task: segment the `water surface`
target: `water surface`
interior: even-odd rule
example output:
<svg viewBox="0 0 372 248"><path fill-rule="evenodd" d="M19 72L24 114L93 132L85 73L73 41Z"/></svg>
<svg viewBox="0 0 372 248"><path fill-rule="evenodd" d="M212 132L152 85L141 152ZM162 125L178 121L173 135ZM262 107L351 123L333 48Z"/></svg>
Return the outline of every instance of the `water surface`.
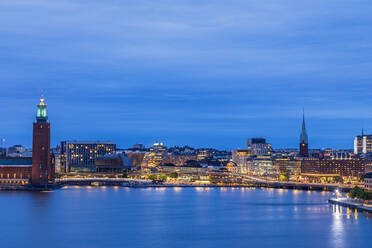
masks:
<svg viewBox="0 0 372 248"><path fill-rule="evenodd" d="M309 191L237 188L137 188L105 187L68 187L54 192L0 192L0 206L1 220L0 229L1 247L62 247L66 248L83 247L95 248L100 247L138 247L142 248L151 247L175 248L180 247L297 247L371 247L372 227L372 219L363 213L359 213L327 204L330 193Z"/></svg>

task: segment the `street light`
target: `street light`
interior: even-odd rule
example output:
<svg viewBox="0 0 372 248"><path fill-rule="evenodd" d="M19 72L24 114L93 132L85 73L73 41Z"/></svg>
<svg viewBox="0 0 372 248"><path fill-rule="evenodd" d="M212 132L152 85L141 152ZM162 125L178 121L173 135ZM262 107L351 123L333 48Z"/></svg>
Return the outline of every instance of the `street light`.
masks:
<svg viewBox="0 0 372 248"><path fill-rule="evenodd" d="M335 190L336 199L339 197L340 193L338 189Z"/></svg>

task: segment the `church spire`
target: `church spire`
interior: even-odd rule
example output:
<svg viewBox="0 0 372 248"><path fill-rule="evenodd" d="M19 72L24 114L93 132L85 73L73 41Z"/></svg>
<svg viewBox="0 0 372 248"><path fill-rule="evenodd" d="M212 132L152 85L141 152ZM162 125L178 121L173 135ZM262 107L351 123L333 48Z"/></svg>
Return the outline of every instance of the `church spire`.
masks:
<svg viewBox="0 0 372 248"><path fill-rule="evenodd" d="M305 118L304 111L303 112L302 128L302 131L300 137L300 143L308 144L308 136L306 130Z"/></svg>
<svg viewBox="0 0 372 248"><path fill-rule="evenodd" d="M305 118L304 111L303 112L302 125L302 129L300 137L300 146L299 153L300 157L309 157L308 144L308 136L306 130Z"/></svg>

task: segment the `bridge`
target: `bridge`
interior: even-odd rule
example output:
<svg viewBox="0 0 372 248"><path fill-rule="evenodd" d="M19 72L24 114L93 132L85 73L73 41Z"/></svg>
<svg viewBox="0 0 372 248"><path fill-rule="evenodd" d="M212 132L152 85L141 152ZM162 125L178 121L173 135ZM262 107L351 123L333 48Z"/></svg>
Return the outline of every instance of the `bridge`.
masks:
<svg viewBox="0 0 372 248"><path fill-rule="evenodd" d="M263 187L268 188L291 189L307 190L328 191L334 191L338 189L343 192L349 192L352 186L333 184L317 184L311 183L289 182L282 182L271 180L266 180L250 176L244 175L236 175L228 174L231 176L241 177L243 182L239 185L235 184L234 185L224 184L207 184L203 186L233 186L235 187L240 186ZM99 185L114 186L182 186L192 186L192 184L176 184L178 183L170 184L155 184L148 180L144 180L124 178L62 178L60 179L56 179L56 183L61 186L68 185L74 185L85 186L94 185L101 186ZM199 184L194 186L200 186Z"/></svg>

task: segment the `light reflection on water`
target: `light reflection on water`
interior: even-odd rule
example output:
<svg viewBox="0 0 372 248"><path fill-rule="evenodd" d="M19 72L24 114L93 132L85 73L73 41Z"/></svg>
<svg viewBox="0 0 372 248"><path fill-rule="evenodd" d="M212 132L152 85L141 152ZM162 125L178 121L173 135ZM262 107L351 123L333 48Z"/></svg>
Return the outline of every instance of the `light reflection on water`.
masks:
<svg viewBox="0 0 372 248"><path fill-rule="evenodd" d="M50 247L87 247L91 248L106 247L114 248L118 247L160 247L164 248L193 247L297 247L368 247L372 226L372 220L367 218L365 214L340 206L327 204L330 193L313 191L264 189L229 187L218 188L208 187L183 188L179 187L134 188L122 187L82 187L70 186L50 193L10 192L0 193L0 209L3 214L0 229L1 247L25 247L30 242L40 244L39 248ZM42 229L44 235L40 235Z"/></svg>

